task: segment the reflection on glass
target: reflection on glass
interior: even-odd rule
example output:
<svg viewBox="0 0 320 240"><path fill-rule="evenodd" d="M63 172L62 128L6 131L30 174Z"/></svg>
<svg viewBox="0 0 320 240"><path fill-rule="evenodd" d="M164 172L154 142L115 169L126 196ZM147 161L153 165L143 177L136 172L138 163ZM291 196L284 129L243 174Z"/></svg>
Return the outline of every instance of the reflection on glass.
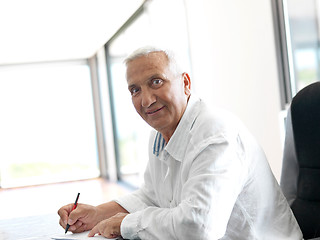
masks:
<svg viewBox="0 0 320 240"><path fill-rule="evenodd" d="M99 176L95 127L90 76L88 64L47 64L4 67L0 68L0 107L1 111L0 130L0 165L1 187L12 187L83 179Z"/></svg>

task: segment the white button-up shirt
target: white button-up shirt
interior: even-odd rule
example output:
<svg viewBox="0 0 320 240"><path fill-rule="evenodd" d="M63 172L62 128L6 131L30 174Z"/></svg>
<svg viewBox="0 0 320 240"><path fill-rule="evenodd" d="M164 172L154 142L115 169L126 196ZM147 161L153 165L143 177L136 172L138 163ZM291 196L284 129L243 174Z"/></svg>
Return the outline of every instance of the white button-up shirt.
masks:
<svg viewBox="0 0 320 240"><path fill-rule="evenodd" d="M263 152L254 139L237 119L227 112L217 109L210 113L202 101L192 96L189 100L187 108L174 134L166 145L160 133L154 131L151 135L149 145L149 160L145 173L145 182L143 187L129 195L115 200L130 213L123 220L121 226L121 233L123 238L132 239L138 238L151 240L156 239L211 239L236 240L247 239L289 240L302 239L302 234L289 206L280 189L278 184L273 175Z"/></svg>

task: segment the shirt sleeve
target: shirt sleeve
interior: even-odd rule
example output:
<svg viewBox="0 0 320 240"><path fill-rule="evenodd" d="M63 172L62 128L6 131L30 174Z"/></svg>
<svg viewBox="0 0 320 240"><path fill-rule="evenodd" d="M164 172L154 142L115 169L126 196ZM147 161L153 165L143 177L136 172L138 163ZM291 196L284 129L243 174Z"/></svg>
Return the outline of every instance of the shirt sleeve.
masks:
<svg viewBox="0 0 320 240"><path fill-rule="evenodd" d="M146 208L149 206L158 206L157 202L156 201L155 195L153 187L151 183L151 179L150 162L148 162L144 175L144 183L142 187L132 193L119 198L114 200L116 202L126 209L129 213L132 213ZM149 146L151 146L154 138L155 138L156 133L155 131L151 131L149 139ZM149 151L151 151L150 148Z"/></svg>
<svg viewBox="0 0 320 240"><path fill-rule="evenodd" d="M194 146L195 151L187 156L186 163L182 168L186 168L188 170L182 170L181 178L185 178L182 188L181 201L177 206L170 208L160 208L153 200L141 201L145 204L140 204L141 199L145 198L143 191L136 195L132 195L127 200L118 202L125 207L130 206L129 212L134 211L125 217L121 225L121 229L122 237L126 239L133 239L137 238L146 239L219 239L225 234L226 228L234 205L243 185L246 168L243 160L244 154L240 144L226 141L217 143L213 141L207 141ZM133 207L136 203L138 207ZM133 200L138 197L139 200Z"/></svg>
<svg viewBox="0 0 320 240"><path fill-rule="evenodd" d="M126 209L129 213L131 213L139 211L144 209L150 206L158 206L155 199L155 195L151 184L149 183L151 182L150 177L150 164L148 163L146 170L144 174L144 180L145 182L143 186L139 189L130 194L124 196L114 200L116 202Z"/></svg>

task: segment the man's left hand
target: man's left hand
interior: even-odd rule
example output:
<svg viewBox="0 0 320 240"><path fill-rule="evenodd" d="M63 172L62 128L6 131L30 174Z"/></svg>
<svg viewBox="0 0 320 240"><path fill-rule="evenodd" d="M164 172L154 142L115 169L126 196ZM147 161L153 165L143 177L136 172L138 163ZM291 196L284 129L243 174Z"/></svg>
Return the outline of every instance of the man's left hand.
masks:
<svg viewBox="0 0 320 240"><path fill-rule="evenodd" d="M124 218L128 213L117 213L117 214L111 217L100 222L92 229L88 235L89 237L93 237L96 233L97 234L101 235L107 238L115 238L120 236L121 235L120 228L121 223Z"/></svg>

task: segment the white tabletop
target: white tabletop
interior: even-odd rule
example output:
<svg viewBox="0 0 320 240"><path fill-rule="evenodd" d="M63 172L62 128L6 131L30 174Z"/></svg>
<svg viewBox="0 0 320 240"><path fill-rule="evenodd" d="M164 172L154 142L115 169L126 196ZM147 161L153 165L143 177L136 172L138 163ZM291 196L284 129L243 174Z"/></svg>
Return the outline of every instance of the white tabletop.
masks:
<svg viewBox="0 0 320 240"><path fill-rule="evenodd" d="M65 236L64 230L59 224L59 218L58 214L48 214L44 215L32 216L18 218L6 219L0 219L0 240L39 240L66 239L70 240L71 239L79 240L88 239L92 240L105 239L104 237L97 235L92 238L87 237L88 232L76 234L67 233Z"/></svg>
<svg viewBox="0 0 320 240"><path fill-rule="evenodd" d="M48 236L50 240L50 236L59 234L63 234L64 232L63 228L58 224L59 218L57 214L46 214L48 215L32 216L18 218L6 219L0 219L0 240L11 240L32 239L36 239L36 237L40 239L46 239Z"/></svg>

